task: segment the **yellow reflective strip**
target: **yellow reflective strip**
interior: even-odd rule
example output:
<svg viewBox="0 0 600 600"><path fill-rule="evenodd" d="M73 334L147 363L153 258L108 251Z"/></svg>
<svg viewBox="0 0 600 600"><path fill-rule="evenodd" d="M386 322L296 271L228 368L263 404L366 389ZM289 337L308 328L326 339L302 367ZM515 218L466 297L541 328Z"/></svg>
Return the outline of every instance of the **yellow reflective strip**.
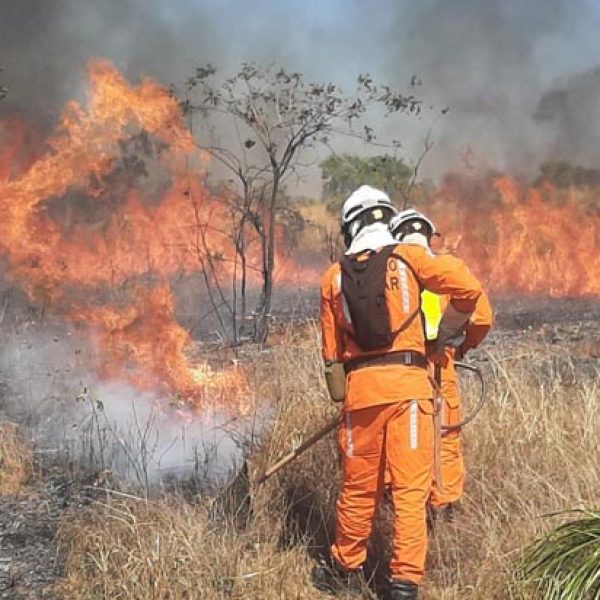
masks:
<svg viewBox="0 0 600 600"><path fill-rule="evenodd" d="M421 294L421 308L425 318L425 331L427 340L432 340L437 338L439 326L442 317L441 300L440 296L425 289Z"/></svg>

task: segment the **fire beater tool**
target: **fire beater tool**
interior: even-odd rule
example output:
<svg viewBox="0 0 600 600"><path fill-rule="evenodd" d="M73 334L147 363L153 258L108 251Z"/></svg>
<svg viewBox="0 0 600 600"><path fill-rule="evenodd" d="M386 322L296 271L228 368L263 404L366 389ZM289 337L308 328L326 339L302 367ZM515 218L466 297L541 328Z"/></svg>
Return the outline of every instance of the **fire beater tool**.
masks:
<svg viewBox="0 0 600 600"><path fill-rule="evenodd" d="M292 451L281 458L265 471L266 472L257 479L257 484L260 485L266 481L270 477L298 457L317 442L324 437L338 426L340 422L340 416L336 416L333 420L328 423L300 445Z"/></svg>

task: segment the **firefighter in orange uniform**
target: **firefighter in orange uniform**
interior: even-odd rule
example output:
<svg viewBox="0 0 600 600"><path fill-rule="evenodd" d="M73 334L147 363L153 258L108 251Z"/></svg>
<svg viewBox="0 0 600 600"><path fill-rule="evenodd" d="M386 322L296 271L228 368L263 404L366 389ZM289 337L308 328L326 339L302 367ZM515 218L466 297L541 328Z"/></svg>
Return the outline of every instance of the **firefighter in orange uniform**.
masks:
<svg viewBox="0 0 600 600"><path fill-rule="evenodd" d="M445 362L445 343L464 330L482 292L480 284L461 260L451 256L433 256L429 250L417 244L398 244L389 231L389 222L396 212L387 194L368 186L362 186L347 199L342 208L342 226L347 250L343 259L330 267L323 277L321 288L322 355L330 379L343 368L342 393L338 380L327 380L334 399L344 401L339 437L342 452L343 482L337 505L336 539L331 549L332 559L331 569L348 580L360 579L375 511L383 492L385 471L389 469L395 517L395 531L391 564L390 597L394 600L412 600L417 598L419 584L424 574L427 545L426 506L432 485L434 456L433 393L429 377L420 304L421 288L449 296L449 301L439 326L437 347L429 359Z"/></svg>
<svg viewBox="0 0 600 600"><path fill-rule="evenodd" d="M462 338L446 348L447 364L441 371L441 387L443 399L442 412L442 423L452 426L460 423L462 417L457 377L454 361L463 357L467 351L478 346L490 331L493 323L493 312L486 294L482 293L477 302L475 310L468 323ZM462 442L460 429L443 429L441 449L441 463L442 487L438 487L434 480L430 500L430 507L435 511L451 508L462 498L465 476ZM429 249L432 237L437 234L435 226L431 220L421 213L412 208L398 213L390 222L390 230L397 241L404 243L417 244ZM447 297L437 295L425 290L421 296L421 304L425 322L425 332L429 347L433 345L438 336L438 327L443 310L448 301Z"/></svg>

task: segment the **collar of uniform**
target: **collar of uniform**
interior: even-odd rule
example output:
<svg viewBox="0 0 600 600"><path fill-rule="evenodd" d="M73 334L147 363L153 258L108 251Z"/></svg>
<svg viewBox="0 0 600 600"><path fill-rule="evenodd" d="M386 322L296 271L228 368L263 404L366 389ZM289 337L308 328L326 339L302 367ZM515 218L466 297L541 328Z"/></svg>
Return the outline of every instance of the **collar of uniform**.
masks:
<svg viewBox="0 0 600 600"><path fill-rule="evenodd" d="M376 250L384 246L391 245L397 245L398 243L394 238L389 231L387 224L379 223L374 223L365 227L358 233L345 253L347 255L356 254L368 250Z"/></svg>
<svg viewBox="0 0 600 600"><path fill-rule="evenodd" d="M427 239L427 237L418 232L414 232L405 236L402 240L402 244L409 244L418 245L423 247L429 250L429 245Z"/></svg>

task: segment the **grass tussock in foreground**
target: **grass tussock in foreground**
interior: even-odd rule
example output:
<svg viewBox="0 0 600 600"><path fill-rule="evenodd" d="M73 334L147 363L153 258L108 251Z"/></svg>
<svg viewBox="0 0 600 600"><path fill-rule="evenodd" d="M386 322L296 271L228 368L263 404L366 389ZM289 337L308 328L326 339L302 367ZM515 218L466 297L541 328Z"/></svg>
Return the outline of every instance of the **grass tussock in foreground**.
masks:
<svg viewBox="0 0 600 600"><path fill-rule="evenodd" d="M600 494L600 451L597 441L600 419L598 412L598 367L593 358L571 356L568 346L550 345L533 338L509 345L497 342L475 356L485 368L491 399L478 420L464 433L468 473L467 491L462 510L452 522L436 522L431 536L429 569L422 596L425 600L463 598L487 600L524 597L543 598L540 592L525 587L518 574L523 551L534 540L569 519L565 515L545 519L544 515L567 509L592 508ZM312 561L332 541L335 504L340 477L336 441L332 434L259 489L252 489L252 505L204 498L194 505L171 496L149 502L114 496L64 520L59 539L68 557L65 596L71 598L224 598L327 598L312 587L309 574ZM309 328L301 334L292 332L272 356L258 360L250 368L257 397L274 399L270 435L252 457L251 476L326 423L338 410L325 399L315 328ZM377 577L385 576L390 525L388 506L379 517L370 555Z"/></svg>
<svg viewBox="0 0 600 600"><path fill-rule="evenodd" d="M32 473L32 454L31 450L25 443L21 437L19 431L18 426L13 423L6 421L0 421L0 496L12 495L18 493L30 478Z"/></svg>
<svg viewBox="0 0 600 600"><path fill-rule="evenodd" d="M523 558L523 578L528 588L549 600L560 600L574 598L600 598L600 511L577 511L584 514L569 515L573 520L557 527L528 549Z"/></svg>

